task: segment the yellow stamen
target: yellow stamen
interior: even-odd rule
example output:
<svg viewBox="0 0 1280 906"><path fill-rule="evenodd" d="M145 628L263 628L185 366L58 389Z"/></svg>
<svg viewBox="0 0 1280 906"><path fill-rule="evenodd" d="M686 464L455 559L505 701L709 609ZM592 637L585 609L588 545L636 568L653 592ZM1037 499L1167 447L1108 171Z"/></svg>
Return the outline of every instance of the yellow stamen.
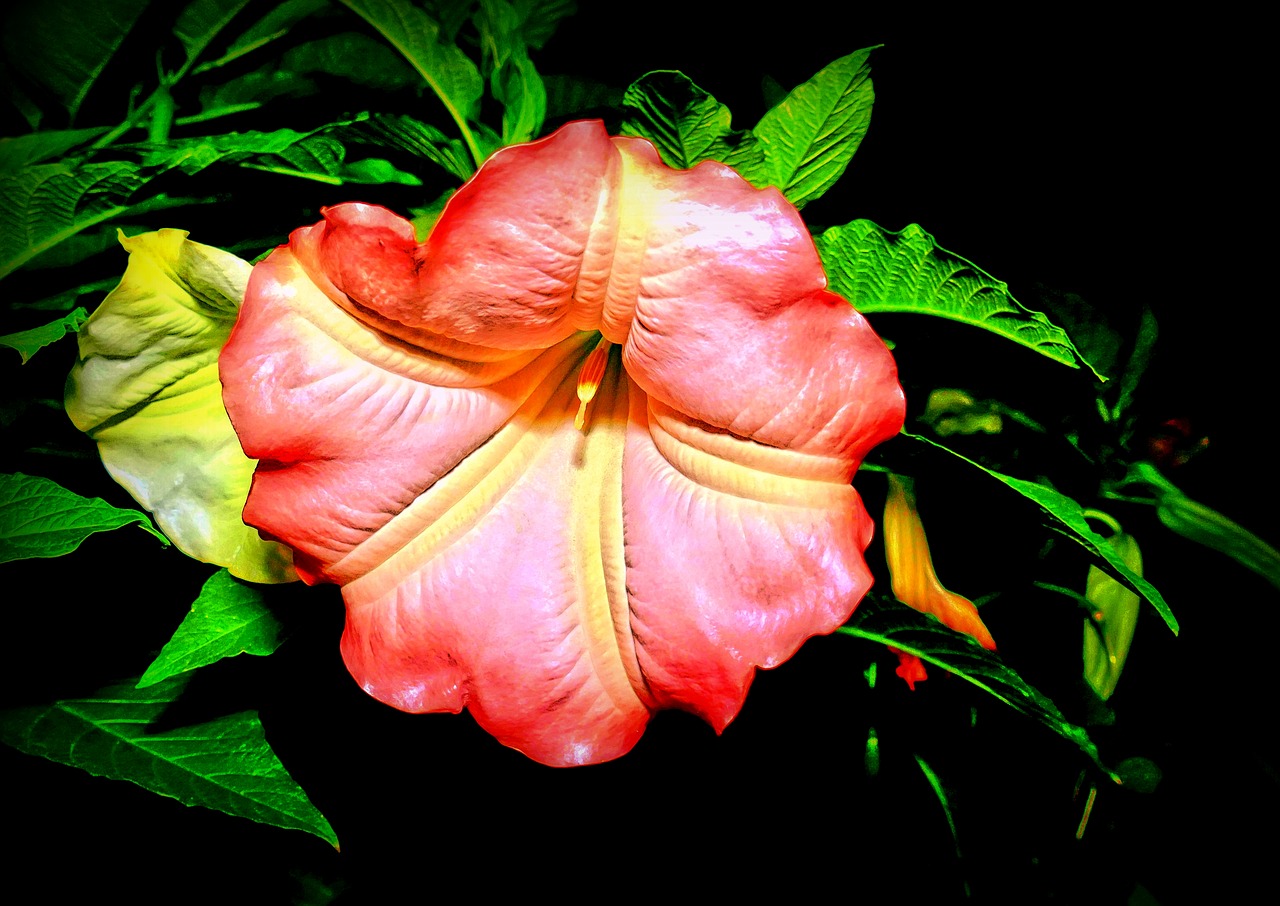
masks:
<svg viewBox="0 0 1280 906"><path fill-rule="evenodd" d="M581 403L575 418L575 427L581 431L585 431L587 407L597 392L605 370L611 342L602 337L599 341L582 366L577 387L577 395Z"/></svg>

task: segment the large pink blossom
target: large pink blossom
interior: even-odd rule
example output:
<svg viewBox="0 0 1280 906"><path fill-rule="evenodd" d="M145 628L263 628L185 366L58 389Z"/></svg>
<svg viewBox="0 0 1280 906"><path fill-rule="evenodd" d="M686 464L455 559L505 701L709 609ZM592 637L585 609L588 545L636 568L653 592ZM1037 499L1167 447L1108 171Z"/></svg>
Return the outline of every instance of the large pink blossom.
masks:
<svg viewBox="0 0 1280 906"><path fill-rule="evenodd" d="M407 221L381 208L354 203L331 208L254 269L238 324L219 361L226 405L247 455L260 460L243 518L293 548L304 579L340 583L348 610L342 651L353 676L373 696L405 711L470 711L500 741L552 766L591 763L618 757L634 746L655 709L682 707L722 730L738 713L756 669L781 664L810 636L833 631L848 618L872 581L862 555L873 528L851 480L865 452L900 429L904 405L891 355L855 309L831 291L800 215L776 190L756 190L723 164L672 171L644 139L609 137L599 122L577 122L541 141L498 151L452 199L423 245Z"/></svg>

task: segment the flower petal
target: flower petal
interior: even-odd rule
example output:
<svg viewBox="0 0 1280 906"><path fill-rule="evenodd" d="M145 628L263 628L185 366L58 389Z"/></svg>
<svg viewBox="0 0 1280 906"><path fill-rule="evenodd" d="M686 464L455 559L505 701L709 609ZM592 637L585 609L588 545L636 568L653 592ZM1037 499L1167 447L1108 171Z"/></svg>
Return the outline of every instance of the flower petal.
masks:
<svg viewBox="0 0 1280 906"><path fill-rule="evenodd" d="M262 539L240 519L255 463L244 456L222 404L217 356L232 328L251 266L234 255L188 240L184 231L166 229L119 240L130 256L124 278L80 329L79 358L68 380L65 405L72 422L95 440L109 473L155 516L162 530L187 555L228 568L236 577L257 582L295 581L289 549Z"/></svg>
<svg viewBox="0 0 1280 906"><path fill-rule="evenodd" d="M903 404L891 357L858 314L830 292L802 222L776 191L758 192L719 164L680 174L663 167L647 142L609 138L599 123L574 123L539 143L502 150L452 198L425 244L417 245L407 222L373 206L339 205L255 269L239 324L222 357L226 403L248 454L262 459L244 518L295 547L304 578L343 583L349 616L342 649L350 670L371 694L407 711L470 710L499 739L548 764L577 764L615 758L634 745L654 707L687 707L721 729L737 713L756 667L777 665L814 633L831 631L847 618L871 581L862 557L872 526L849 480L867 448L900 428ZM575 428L577 376L598 332L620 346L590 407L585 434Z"/></svg>

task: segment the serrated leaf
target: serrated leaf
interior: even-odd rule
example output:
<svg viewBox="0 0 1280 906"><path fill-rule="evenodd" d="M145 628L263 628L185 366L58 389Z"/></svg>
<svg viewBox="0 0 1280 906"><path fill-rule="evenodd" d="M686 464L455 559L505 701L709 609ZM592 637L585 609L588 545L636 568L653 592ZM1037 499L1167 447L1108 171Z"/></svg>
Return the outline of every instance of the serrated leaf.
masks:
<svg viewBox="0 0 1280 906"><path fill-rule="evenodd" d="M839 59L825 67L812 78L791 91L782 103L768 111L752 131L763 149L768 182L779 187L797 208L822 195L844 172L867 130L874 98L868 58L873 48L866 48Z"/></svg>
<svg viewBox="0 0 1280 906"><path fill-rule="evenodd" d="M163 230L120 240L130 255L124 277L80 329L78 360L68 379L65 404L72 422L96 442L105 468L131 495L150 511L181 551L194 558L230 568L234 574L255 582L293 581L290 552L281 545L265 541L240 518L256 462L245 457L223 406L217 359L234 325L250 271L249 264L228 253L188 240L184 231Z"/></svg>
<svg viewBox="0 0 1280 906"><path fill-rule="evenodd" d="M477 166L483 158L473 143L469 121L475 118L484 88L483 80L477 67L456 45L442 41L439 25L421 9L396 0L341 0L344 4L367 21L398 51L422 77L444 105L470 145Z"/></svg>
<svg viewBox="0 0 1280 906"><path fill-rule="evenodd" d="M57 341L67 334L77 332L88 316L87 311L82 308L77 308L63 318L35 328L11 334L0 336L0 345L15 349L20 354L22 363L26 364L35 353L45 346Z"/></svg>
<svg viewBox="0 0 1280 906"><path fill-rule="evenodd" d="M89 698L63 700L49 706L22 708L0 714L0 739L18 750L113 779L125 780L188 805L197 805L270 825L312 833L336 847L338 842L331 826L294 781L269 746L256 712L247 711L189 726L161 728L158 724L167 708L179 698L188 680L184 675L138 691L131 682L103 689Z"/></svg>
<svg viewBox="0 0 1280 906"><path fill-rule="evenodd" d="M74 119L87 94L122 44L150 0L60 0L54 3L20 3L8 5L2 29L5 59L18 70L50 91Z"/></svg>
<svg viewBox="0 0 1280 906"><path fill-rule="evenodd" d="M147 515L135 510L117 508L98 498L85 498L45 478L15 473L0 475L0 563L32 558L54 558L70 553L92 534L136 524L168 546L169 540L153 527Z"/></svg>
<svg viewBox="0 0 1280 906"><path fill-rule="evenodd" d="M732 130L730 110L680 72L657 71L646 74L628 87L623 97L623 113L622 134L641 136L653 142L667 165L677 168L689 168L704 160L716 160L736 168L741 175L760 189L768 184L762 147L751 132Z"/></svg>
<svg viewBox="0 0 1280 906"><path fill-rule="evenodd" d="M902 435L946 454L979 470L1033 503L1040 509L1044 526L1084 549L1101 569L1151 604L1174 633L1179 633L1179 625L1171 610L1157 589L1127 565L1122 555L1105 539L1093 531L1086 520L1082 507L1074 500L1048 486L1006 475L987 468L950 449L927 438L904 431Z"/></svg>
<svg viewBox="0 0 1280 906"><path fill-rule="evenodd" d="M969 637L955 633L936 620L902 605L886 601L878 593L871 593L862 601L850 622L837 631L844 634L891 646L956 675L990 694L1019 712L1033 718L1077 746L1095 762L1099 761L1097 748L1084 729L1066 720L1056 705L1005 664L995 652L984 649Z"/></svg>
<svg viewBox="0 0 1280 906"><path fill-rule="evenodd" d="M1097 377L1106 380L1075 348L1068 335L1041 313L1028 310L1010 295L1006 285L966 260L938 247L930 233L913 224L894 234L867 220L856 220L846 225L829 228L814 240L829 278L829 287L864 313L907 312L943 317L991 331L1070 367L1087 366Z"/></svg>
<svg viewBox="0 0 1280 906"><path fill-rule="evenodd" d="M186 52L185 68L189 68L208 46L247 4L250 0L193 0L186 5L175 23L173 31Z"/></svg>
<svg viewBox="0 0 1280 906"><path fill-rule="evenodd" d="M265 604L263 590L234 578L225 568L207 580L187 616L137 683L137 688L149 687L169 678L238 654L268 655L274 652L283 641L279 622Z"/></svg>

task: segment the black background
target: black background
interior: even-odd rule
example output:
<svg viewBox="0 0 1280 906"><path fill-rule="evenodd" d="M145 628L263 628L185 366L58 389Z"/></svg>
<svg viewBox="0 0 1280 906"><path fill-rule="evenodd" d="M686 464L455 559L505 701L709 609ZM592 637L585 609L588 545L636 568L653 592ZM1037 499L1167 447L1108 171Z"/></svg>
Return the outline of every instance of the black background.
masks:
<svg viewBox="0 0 1280 906"><path fill-rule="evenodd" d="M1271 647L1276 636L1275 590L1219 557L1169 537L1148 558L1147 572L1184 624L1177 640L1146 614L1114 705L1119 722L1096 733L1107 758L1149 757L1165 774L1152 796L1102 787L1084 840L1074 839L1083 804L1076 787L1100 781L1073 747L937 672L913 694L891 675L892 658L850 638L815 638L785 667L759 677L742 714L721 738L687 714L661 713L633 753L613 764L575 770L547 770L496 744L465 716L405 716L368 700L346 674L337 651L342 604L335 588L301 589L288 601L295 636L270 662L242 657L209 670L261 710L270 740L344 841L341 855L306 835L248 824L4 750L4 813L13 836L4 860L48 889L116 892L136 901L322 902L325 886L352 902L548 891L565 899L788 890L794 897L892 895L906 902L953 902L968 888L978 902L1197 903L1196 884L1210 884L1223 896L1252 886L1274 846L1277 792ZM735 112L735 126L748 129L763 111L759 84L768 75L789 89L841 55L874 43L875 112L867 138L840 185L804 213L816 225L866 217L891 230L919 222L943 245L1005 280L1027 305L1051 290L1075 292L1129 324L1146 303L1160 319L1161 342L1142 404L1151 422L1185 416L1211 443L1177 478L1188 491L1274 541L1271 230L1262 213L1272 197L1259 133L1266 118L1257 23L1228 19L1121 21L1074 7L1043 7L1000 16L844 7L796 21L801 3L759 14L693 2L661 7L586 2L536 60L621 87L650 69L681 69ZM85 692L84 675L141 670L197 592L207 571L131 564L138 540L99 535L71 559L4 566L9 688L17 703ZM1089 391L1030 359L1013 374L990 375L981 339L944 328L926 352L945 351L960 387L997 379L1042 402ZM993 551L1012 541L1000 516L974 505L949 530ZM960 837L957 850L912 754L922 754L947 783ZM882 737L882 774L867 779L862 754L869 724ZM87 580L75 598L59 599L70 570ZM869 691L861 670L878 659L881 682ZM52 856L56 868L35 870L30 861Z"/></svg>

